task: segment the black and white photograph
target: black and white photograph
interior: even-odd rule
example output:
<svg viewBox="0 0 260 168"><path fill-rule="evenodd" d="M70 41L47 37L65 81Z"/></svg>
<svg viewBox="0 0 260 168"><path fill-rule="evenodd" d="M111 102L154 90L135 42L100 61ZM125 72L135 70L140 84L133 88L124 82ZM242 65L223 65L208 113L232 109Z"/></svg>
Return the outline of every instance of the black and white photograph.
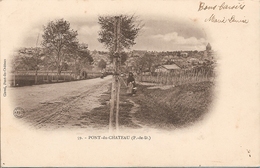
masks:
<svg viewBox="0 0 260 168"><path fill-rule="evenodd" d="M238 0L218 1L181 1L177 0L161 1L133 1L123 0L105 1L101 0L95 1L74 0L60 1L2 0L0 4L1 10L1 39L0 43L1 59L1 167L10 167L139 167L192 166L196 167L215 166L260 166L260 146L260 107L259 84L260 80L259 37L259 2Z"/></svg>

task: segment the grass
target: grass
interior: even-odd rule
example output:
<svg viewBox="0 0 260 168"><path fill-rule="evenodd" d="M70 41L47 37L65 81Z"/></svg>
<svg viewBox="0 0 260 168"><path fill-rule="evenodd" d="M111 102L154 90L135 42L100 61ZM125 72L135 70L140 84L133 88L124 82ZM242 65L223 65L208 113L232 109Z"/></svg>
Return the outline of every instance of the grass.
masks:
<svg viewBox="0 0 260 168"><path fill-rule="evenodd" d="M136 97L131 99L140 105L140 110L135 117L144 124L151 127L156 128L163 128L165 129L170 128L174 128L185 127L190 125L202 119L204 115L208 112L213 98L212 90L214 86L212 82L199 82L201 83L186 84L170 88L165 90L157 89L150 89L146 86L138 85L138 93Z"/></svg>
<svg viewBox="0 0 260 168"><path fill-rule="evenodd" d="M88 116L94 124L95 126L95 128L107 128L109 124L110 108L109 101L111 96L111 92L109 91L102 95L99 100L102 106L93 109L88 115ZM132 109L134 105L128 100L133 97L129 96L131 95L126 94L126 89L125 87L121 87L120 93L120 97L119 116L119 127L122 128L141 128L132 121L132 117L130 112Z"/></svg>
<svg viewBox="0 0 260 168"><path fill-rule="evenodd" d="M141 125L146 126L151 128L162 129L170 129L181 128L189 126L198 122L209 112L210 108L213 98L213 92L214 84L211 82L198 82L200 83L185 84L163 90L159 88L155 89L150 89L149 86L137 85L138 90L136 96L133 97L126 94L126 88L122 87L120 93L120 105L119 122L120 128L130 128L135 129L140 128ZM103 127L108 126L109 120L109 111L110 107L108 103L110 96L110 92L108 92L106 97L101 97L100 100L102 106L92 110L90 114L91 116L91 120L96 123L99 128ZM139 105L139 107L136 113L131 114L131 111L134 105L132 102ZM139 125L135 124L132 119L134 118L138 121Z"/></svg>

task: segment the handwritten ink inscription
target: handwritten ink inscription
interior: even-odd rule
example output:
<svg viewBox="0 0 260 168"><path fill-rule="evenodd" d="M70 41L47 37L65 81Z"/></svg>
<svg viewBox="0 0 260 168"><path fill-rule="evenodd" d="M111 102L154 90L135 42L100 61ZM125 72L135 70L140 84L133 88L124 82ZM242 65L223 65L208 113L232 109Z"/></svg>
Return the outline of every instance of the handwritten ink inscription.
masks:
<svg viewBox="0 0 260 168"><path fill-rule="evenodd" d="M228 5L224 2L220 5L212 5L214 6L210 5L212 6L207 5L203 2L200 2L198 11L205 10L226 10L224 9L229 10L233 10L237 9L240 10L238 9L242 10L246 7L244 6L246 5L239 3L235 5Z"/></svg>
<svg viewBox="0 0 260 168"><path fill-rule="evenodd" d="M246 6L246 5L242 3L238 3L234 5L225 4L227 3L223 2L222 4L218 5L208 5L204 2L200 2L199 6L198 11L203 11L210 10L215 11L232 10L239 10L243 11ZM247 23L250 21L244 17L245 18L239 18L235 15L233 15L225 17L217 17L214 13L204 20L205 22L220 23Z"/></svg>
<svg viewBox="0 0 260 168"><path fill-rule="evenodd" d="M205 22L221 23L227 23L225 22L232 23L247 23L250 21L246 19L237 19L235 15L230 16L232 17L226 18L227 17L220 18L216 18L215 14L212 14L209 18L205 19Z"/></svg>

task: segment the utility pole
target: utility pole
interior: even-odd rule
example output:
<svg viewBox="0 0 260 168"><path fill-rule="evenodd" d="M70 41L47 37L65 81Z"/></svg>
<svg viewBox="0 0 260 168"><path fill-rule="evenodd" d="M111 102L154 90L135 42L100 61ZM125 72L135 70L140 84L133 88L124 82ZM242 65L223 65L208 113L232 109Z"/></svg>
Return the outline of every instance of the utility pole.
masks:
<svg viewBox="0 0 260 168"><path fill-rule="evenodd" d="M121 21L121 17L118 17L117 20L117 33L116 31L117 36L116 41L117 39L117 46L116 50L117 49L115 54L116 64L116 129L118 132L119 128L119 111L120 95L120 65L121 61L120 50L120 33Z"/></svg>
<svg viewBox="0 0 260 168"><path fill-rule="evenodd" d="M120 83L119 79L120 69L120 33L121 21L121 17L117 16L114 19L114 45L113 60L113 64L114 72L112 82L111 96L110 109L110 115L109 126L109 130L112 131L114 127L114 122L117 131L119 128L119 106L120 100L119 96L120 92ZM116 115L114 115L115 111L114 113L115 109L116 111ZM115 108L115 103L116 105L116 109Z"/></svg>

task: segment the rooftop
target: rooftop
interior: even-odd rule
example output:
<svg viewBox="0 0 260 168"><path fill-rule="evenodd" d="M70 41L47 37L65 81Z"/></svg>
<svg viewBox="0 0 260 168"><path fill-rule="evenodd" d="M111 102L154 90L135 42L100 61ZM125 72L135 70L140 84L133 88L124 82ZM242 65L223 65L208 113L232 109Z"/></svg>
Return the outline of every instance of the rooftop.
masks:
<svg viewBox="0 0 260 168"><path fill-rule="evenodd" d="M162 65L163 68L164 66L164 68L169 70L174 69L180 69L180 67L175 64L170 64L172 65Z"/></svg>

